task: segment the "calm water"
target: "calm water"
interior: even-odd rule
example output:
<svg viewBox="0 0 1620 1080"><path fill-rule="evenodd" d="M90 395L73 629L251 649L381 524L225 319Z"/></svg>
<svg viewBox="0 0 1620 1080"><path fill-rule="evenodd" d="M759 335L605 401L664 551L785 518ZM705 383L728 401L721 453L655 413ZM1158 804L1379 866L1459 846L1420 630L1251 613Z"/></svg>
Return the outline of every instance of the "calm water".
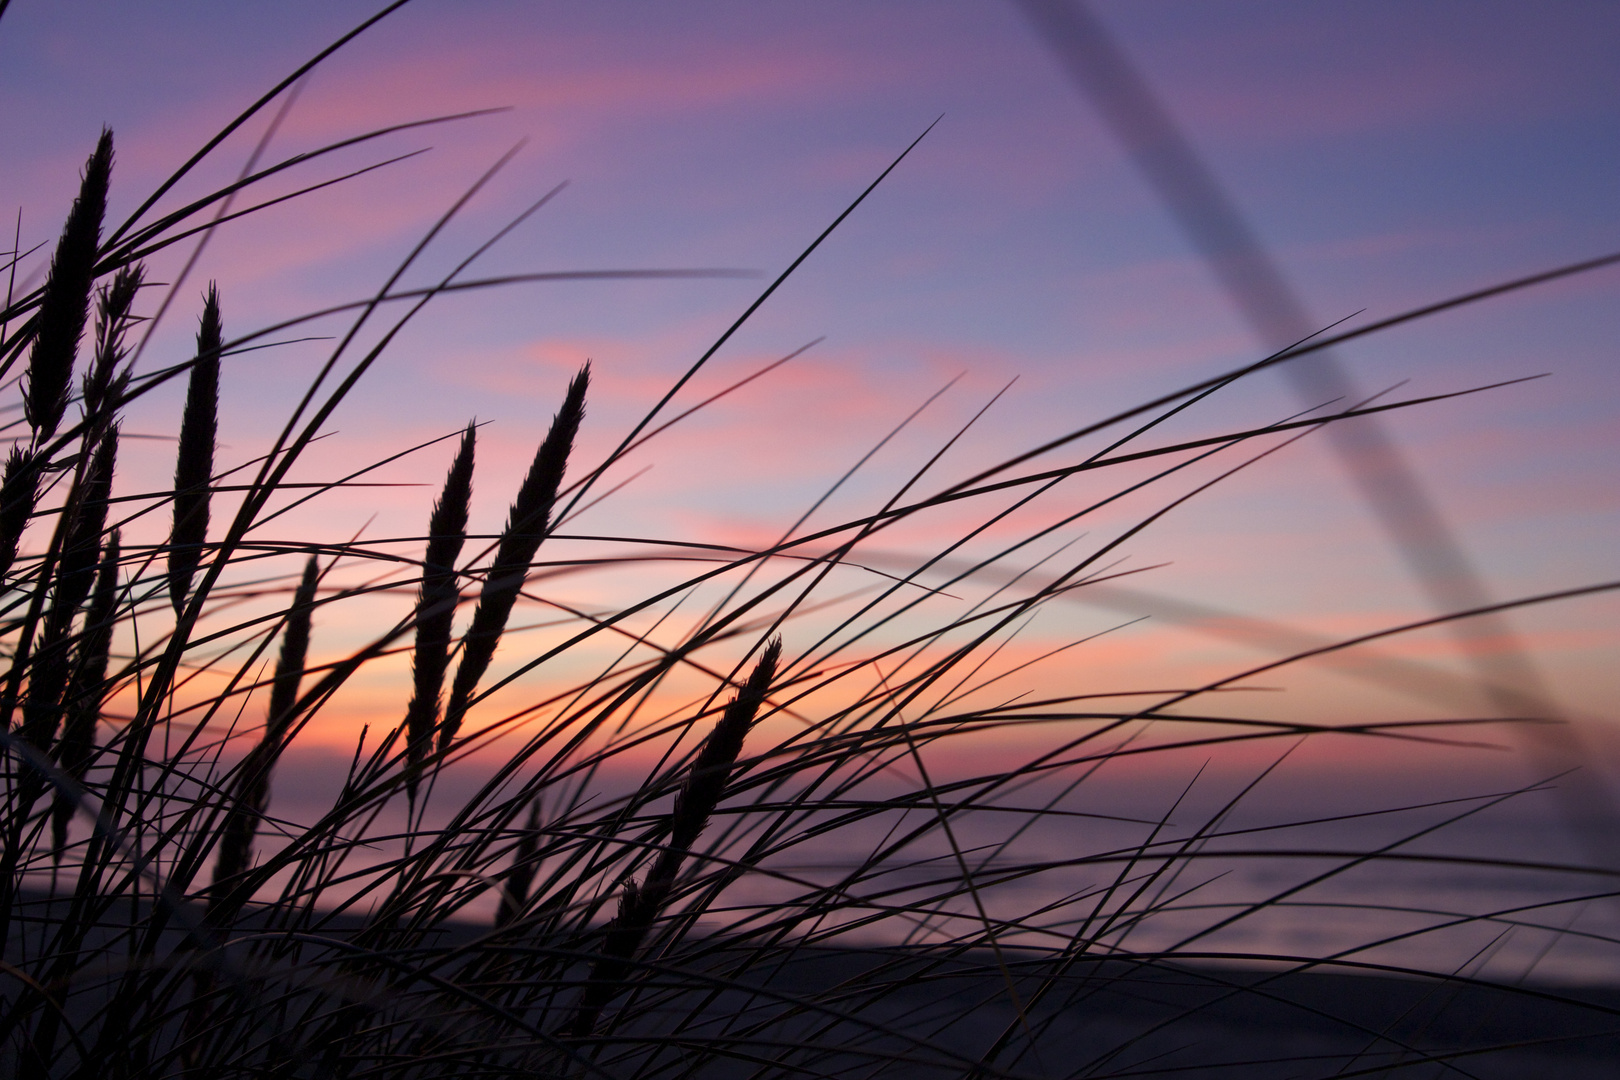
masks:
<svg viewBox="0 0 1620 1080"><path fill-rule="evenodd" d="M757 906L792 900L837 884L847 909L817 924L822 933L887 906L910 905L914 912L846 932L848 943L983 938L987 916L1000 942L1063 945L1084 925L1095 950L1160 951L1248 956L1320 957L1501 979L1620 984L1620 898L1602 896L1620 889L1618 877L1503 865L1502 861L1588 866L1579 838L1545 795L1523 795L1484 810L1468 803L1283 828L1274 825L1344 812L1359 801L1376 807L1403 805L1373 783L1348 779L1335 797L1303 798L1314 786L1308 778L1246 800L1203 843L1185 845L1232 793L1219 779L1187 794L1163 826L1150 823L1166 814L1178 791L1167 786L1097 787L1062 804L1078 812L1107 812L1141 821L1070 817L1029 821L1027 814L982 812L955 817L952 831L961 859L937 828L855 881L848 877L891 837L930 819L925 808L829 833L783 851L733 885L713 926L747 918ZM294 754L279 768L275 813L297 820L312 818L346 762ZM1479 779L1435 779L1427 793L1433 799L1452 797L1458 790L1501 791ZM455 807L473 788L472 773L439 785L436 806ZM974 870L977 898L962 887L962 863ZM357 856L353 868L381 860L387 846ZM1009 805L1040 805L1037 791L1007 800ZM468 908L470 918L487 918L494 900ZM376 831L389 832L403 823L384 814ZM1187 855L1167 871L1163 857L1184 848ZM1478 812L1440 828L1436 824L1471 809ZM1383 849L1391 858L1356 858ZM605 792L623 782L603 776ZM1143 847L1157 826L1159 845Z"/></svg>

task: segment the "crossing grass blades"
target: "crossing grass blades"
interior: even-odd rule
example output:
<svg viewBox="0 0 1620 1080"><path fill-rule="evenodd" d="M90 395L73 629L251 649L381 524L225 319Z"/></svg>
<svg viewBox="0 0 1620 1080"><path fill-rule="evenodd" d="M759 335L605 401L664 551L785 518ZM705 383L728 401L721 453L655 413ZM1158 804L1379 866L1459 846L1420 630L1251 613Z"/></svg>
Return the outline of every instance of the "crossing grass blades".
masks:
<svg viewBox="0 0 1620 1080"><path fill-rule="evenodd" d="M1291 655L1212 683L1164 688L1100 686L1079 662L1067 694L1031 699L997 655L1038 610L1108 576L1133 537L1189 499L1325 425L1434 398L1349 403L1192 441L1162 438L1165 421L1315 348L1613 260L1598 260L1446 301L1224 372L966 475L945 476L943 449L867 513L754 550L567 534L566 522L665 421L677 393L890 172L850 204L600 460L582 460L577 437L591 423L589 366L563 387L499 535L469 536L479 430L446 417L446 439L408 450L426 478L446 477L415 539L270 541L264 527L294 500L329 497L366 472L295 488L295 469L401 328L442 291L466 286L465 265L425 291L398 284L459 203L372 297L332 309L352 320L278 438L249 452L218 445L218 403L231 392L232 356L301 322L232 335L228 280L197 301L195 352L135 364L133 341L162 300L145 264L229 220L230 200L393 128L255 169L236 183L159 214L162 199L342 40L237 117L120 224L106 219L118 171L111 132L96 140L42 284L6 303L0 375L18 400L0 492L0 736L4 750L0 1058L8 1075L64 1077L1284 1076L1509 1075L1541 1053L1567 1053L1567 1074L1614 1053L1620 1001L1391 966L1357 952L1292 957L1222 949L1218 930L1286 907L1308 885L1402 850L1325 853L1301 884L1200 908L1222 867L1252 856L1223 827L1247 787L1193 825L1171 823L1177 795L1140 822L1075 810L1074 794L1128 756L1317 737L1325 726L1246 719L1222 690L1311 657ZM404 653L411 663L392 729L367 731L324 813L298 821L277 813L277 768L310 722L362 671ZM136 491L119 474L121 422L132 402L184 380L173 489ZM668 581L608 611L561 609L546 583L592 562L668 573ZM321 621L355 603L392 612L359 649L322 648ZM914 522L957 532L907 567L862 558ZM1037 731L1023 759L965 771L952 748ZM1040 545L1129 497L1150 510L1053 553ZM1454 729L1439 721L1335 728L1337 737L1450 739ZM564 628L542 638L520 627L528 607ZM505 706L520 675L540 698L515 712ZM1614 892L1613 874L1572 878L1593 897ZM1489 917L1504 926L1544 921L1537 908ZM1601 584L1515 603L1542 603L1613 587ZM1446 809L1450 821L1492 803L1483 798Z"/></svg>

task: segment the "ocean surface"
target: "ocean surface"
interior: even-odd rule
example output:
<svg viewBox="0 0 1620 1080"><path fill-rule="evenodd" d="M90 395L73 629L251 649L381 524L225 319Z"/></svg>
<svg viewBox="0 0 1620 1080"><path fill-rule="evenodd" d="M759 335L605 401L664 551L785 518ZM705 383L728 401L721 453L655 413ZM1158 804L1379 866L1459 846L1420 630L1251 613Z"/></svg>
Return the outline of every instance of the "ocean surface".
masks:
<svg viewBox="0 0 1620 1080"><path fill-rule="evenodd" d="M1061 804L1073 817L1020 811L1045 805L1034 789L1005 799L997 812L954 814L948 836L925 806L816 835L808 818L798 829L803 836L737 879L698 925L709 932L753 923L764 909L837 894L838 911L803 925L818 941L860 946L980 941L1039 948L1070 947L1078 935L1096 956L1167 952L1269 966L1263 959L1332 961L1348 970L1417 970L1512 982L1620 986L1620 874L1600 869L1606 823L1572 821L1545 789L1513 794L1524 782L1512 776L1431 776L1425 784L1387 774L1335 776L1332 792L1306 769L1296 780L1228 804L1244 776L1171 782L1102 784ZM317 818L348 765L333 755L297 750L278 768L272 814L295 821ZM435 791L429 825L471 794L484 774L470 769L444 777ZM875 863L872 855L902 831L932 823L917 840ZM350 870L381 863L395 848L385 844L352 855ZM403 807L393 807L371 829L384 834L404 828ZM599 776L603 799L631 785L632 774ZM463 912L475 922L492 916L496 900L493 891ZM916 911L874 920L872 915L902 907ZM754 835L745 828L725 851Z"/></svg>

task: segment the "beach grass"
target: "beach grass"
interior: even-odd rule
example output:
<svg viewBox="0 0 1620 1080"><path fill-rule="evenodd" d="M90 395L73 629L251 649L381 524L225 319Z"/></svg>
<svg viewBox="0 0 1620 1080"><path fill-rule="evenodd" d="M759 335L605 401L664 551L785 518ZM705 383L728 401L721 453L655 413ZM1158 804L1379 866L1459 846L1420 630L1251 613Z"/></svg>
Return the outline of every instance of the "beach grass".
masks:
<svg viewBox="0 0 1620 1080"><path fill-rule="evenodd" d="M1613 1053L1620 1000L1479 976L1476 968L1400 963L1389 947L1459 927L1546 931L1575 902L1614 903L1615 874L1602 867L1439 853L1416 843L1541 786L1365 808L1401 823L1380 845L1348 850L1330 838L1352 815L1233 826L1235 813L1303 739L1463 743L1480 737L1477 717L1353 724L1247 717L1228 690L1315 658L1489 612L1456 611L1297 651L1216 679L1142 688L1102 684L1081 666L1061 694L1036 694L1002 653L1037 612L1125 573L1115 561L1145 531L1192 499L1220 498L1222 482L1326 427L1498 388L1338 403L1273 422L1180 441L1160 434L1168 419L1332 344L1611 262L1574 265L1436 302L1370 326L1319 334L1054 438L954 474L944 451L916 463L913 474L861 514L753 548L568 532L610 473L659 429L703 366L907 158L909 146L845 207L637 421L590 459L578 446L591 421L589 359L556 388L549 422L497 536L468 534L478 429L445 416L442 439L402 448L436 496L418 537L274 539L265 527L295 501L357 497L372 467L311 485L293 479L335 411L352 399L405 325L455 286L480 247L433 288L405 292L399 285L492 173L474 182L351 318L306 393L267 446L222 450L217 403L230 393L233 356L273 332L231 336L231 281L176 294L177 310L196 308L195 353L137 367L128 337L160 301L145 264L185 244L240 190L322 160L325 150L250 171L241 181L158 216L159 198L308 70L292 73L201 148L121 224L104 220L109 186L118 184L116 138L104 131L86 159L77 194L42 285L7 299L0 376L18 403L0 495L4 851L0 856L0 1063L19 1077L1512 1075L1537 1053L1566 1053L1569 1072ZM1309 953L1245 946L1234 933L1299 910L1336 881L1369 865L1436 864L1544 880L1546 894L1520 911L1431 911L1381 937ZM366 729L314 813L278 810L278 791L307 729L349 685L403 655L410 676L399 682L395 720ZM1138 760L1259 747L1263 763L1212 803L1192 788L1136 794L1117 808L1089 801L1089 793ZM176 380L187 381L170 490L132 490L116 471L121 419L131 403ZM571 607L551 590L581 569L657 583L629 602ZM393 612L356 648L333 650L321 632L349 609ZM927 554L899 567L877 552L894 530L925 523L936 540ZM1054 549L1050 539L1127 500L1127 525ZM1490 612L1592 596L1616 583L1573 583L1567 590L1492 604ZM1234 887L1234 865L1272 862L1285 868L1274 885ZM1469 1027L1456 1012L1517 1018ZM166 519L157 542L129 536Z"/></svg>

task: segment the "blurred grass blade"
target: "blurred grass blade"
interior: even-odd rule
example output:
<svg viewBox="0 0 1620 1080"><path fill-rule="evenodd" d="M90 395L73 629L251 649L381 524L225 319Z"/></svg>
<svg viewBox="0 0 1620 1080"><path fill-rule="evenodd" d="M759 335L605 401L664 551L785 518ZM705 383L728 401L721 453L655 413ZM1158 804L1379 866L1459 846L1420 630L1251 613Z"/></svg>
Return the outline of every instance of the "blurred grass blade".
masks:
<svg viewBox="0 0 1620 1080"><path fill-rule="evenodd" d="M1311 332L1316 322L1238 208L1145 79L1082 0L1018 0L1022 8L1064 68L1118 138L1265 347L1275 348ZM1377 419L1370 417L1330 427L1327 437L1368 506L1436 610L1488 609L1493 604L1482 575L1405 454ZM1577 764L1588 765L1558 789L1571 835L1600 863L1620 869L1620 803L1582 736L1568 723L1525 731L1537 772L1564 771ZM1532 714L1555 718L1564 712L1514 629L1504 618L1493 616L1448 624L1491 704L1508 716ZM1364 396L1331 351L1317 348L1305 359L1282 366L1302 405ZM1598 830L1586 826L1594 819L1608 823Z"/></svg>

